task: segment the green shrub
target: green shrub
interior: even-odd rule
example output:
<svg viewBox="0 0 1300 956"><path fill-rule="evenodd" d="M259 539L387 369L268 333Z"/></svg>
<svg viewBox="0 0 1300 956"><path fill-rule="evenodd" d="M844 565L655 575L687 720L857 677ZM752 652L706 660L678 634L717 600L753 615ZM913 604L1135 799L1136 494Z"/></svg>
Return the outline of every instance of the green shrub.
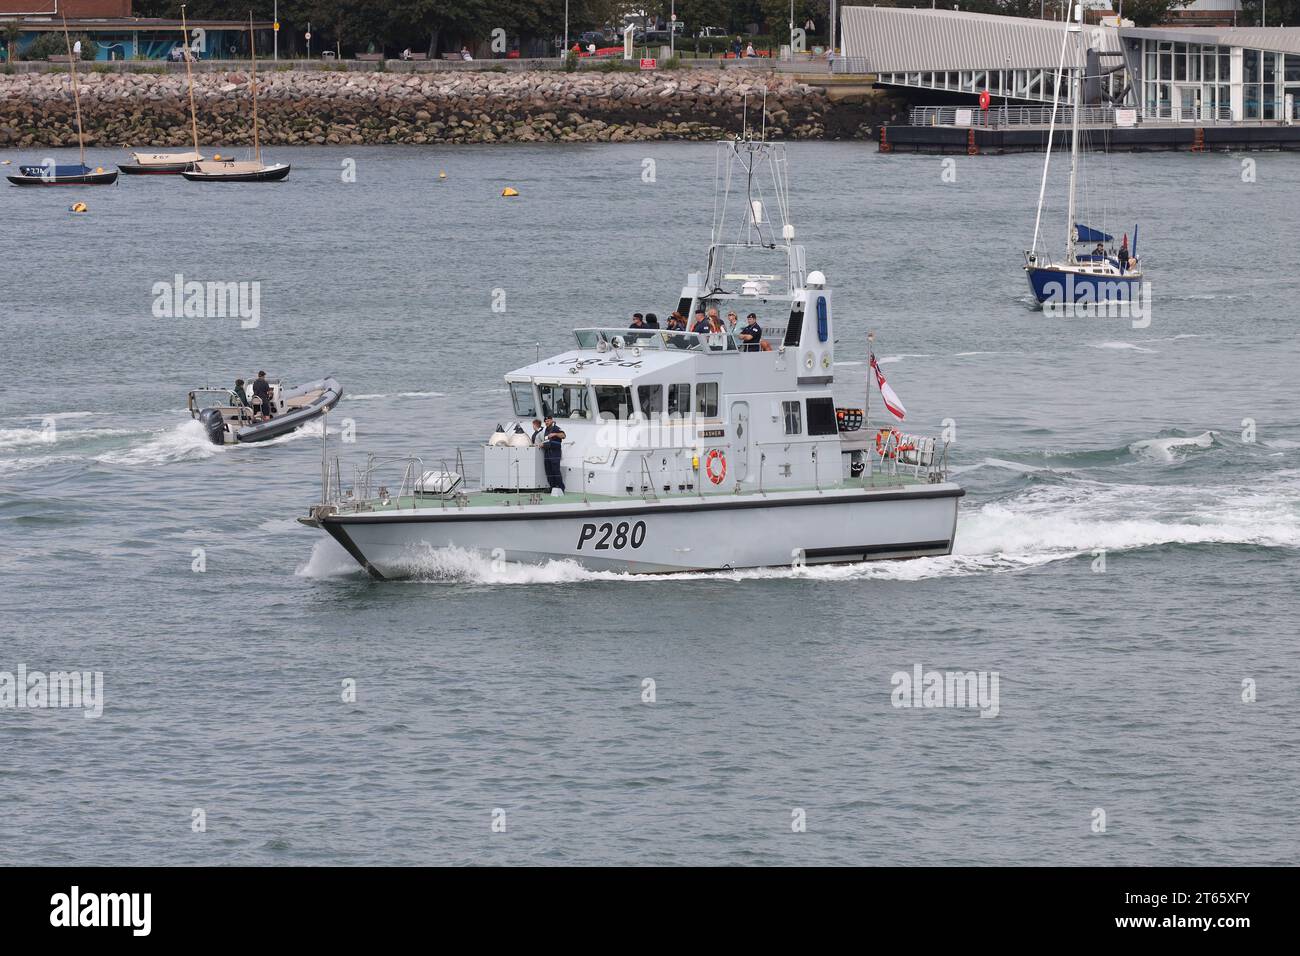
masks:
<svg viewBox="0 0 1300 956"><path fill-rule="evenodd" d="M620 58L613 58L604 60L596 61L595 65L589 68L592 71L605 73L622 72L626 72L639 70L639 66L625 61Z"/></svg>
<svg viewBox="0 0 1300 956"><path fill-rule="evenodd" d="M565 72L573 72L577 70L579 57L571 50L565 53L563 63L563 68Z"/></svg>
<svg viewBox="0 0 1300 956"><path fill-rule="evenodd" d="M66 55L68 51L68 43L61 32L43 32L32 45L26 54L30 59L37 60L45 59L53 55ZM79 40L82 45L81 60L94 60L98 51L98 44L87 35L71 35L70 40L73 45Z"/></svg>

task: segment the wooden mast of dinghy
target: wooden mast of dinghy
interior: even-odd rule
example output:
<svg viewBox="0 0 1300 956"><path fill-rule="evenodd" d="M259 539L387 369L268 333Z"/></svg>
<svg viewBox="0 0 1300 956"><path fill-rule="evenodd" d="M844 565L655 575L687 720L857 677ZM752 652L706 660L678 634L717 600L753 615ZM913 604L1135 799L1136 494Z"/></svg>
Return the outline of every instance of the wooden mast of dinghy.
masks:
<svg viewBox="0 0 1300 956"><path fill-rule="evenodd" d="M77 125L80 160L83 171L86 167L84 145L84 135L79 100L79 95L75 65L75 60L66 21L66 16L61 16L70 69Z"/></svg>
<svg viewBox="0 0 1300 956"><path fill-rule="evenodd" d="M186 17L186 5L182 3L181 7L183 36L185 41L185 56L189 102L191 114L193 141L195 154L199 156L199 141L191 66L191 50Z"/></svg>
<svg viewBox="0 0 1300 956"><path fill-rule="evenodd" d="M249 23L251 70L251 80L253 107L253 132L255 155L255 160L258 166L262 166L260 155L260 145L258 131L256 68L255 39L253 24L253 16L250 9Z"/></svg>

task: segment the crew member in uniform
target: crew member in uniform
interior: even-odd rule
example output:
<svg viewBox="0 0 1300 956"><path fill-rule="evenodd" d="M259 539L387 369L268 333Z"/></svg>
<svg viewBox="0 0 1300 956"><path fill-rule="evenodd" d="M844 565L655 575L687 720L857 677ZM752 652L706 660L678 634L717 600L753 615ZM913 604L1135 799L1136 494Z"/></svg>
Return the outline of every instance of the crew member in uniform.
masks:
<svg viewBox="0 0 1300 956"><path fill-rule="evenodd" d="M747 351L759 351L762 337L762 330L755 313L751 312L747 317L747 325L740 330L739 336L742 342L742 350Z"/></svg>
<svg viewBox="0 0 1300 956"><path fill-rule="evenodd" d="M549 415L545 419L545 424L543 448L545 471L549 486L553 489L557 488L563 493L565 489L561 469L562 442L566 438L566 434L555 422L553 416Z"/></svg>

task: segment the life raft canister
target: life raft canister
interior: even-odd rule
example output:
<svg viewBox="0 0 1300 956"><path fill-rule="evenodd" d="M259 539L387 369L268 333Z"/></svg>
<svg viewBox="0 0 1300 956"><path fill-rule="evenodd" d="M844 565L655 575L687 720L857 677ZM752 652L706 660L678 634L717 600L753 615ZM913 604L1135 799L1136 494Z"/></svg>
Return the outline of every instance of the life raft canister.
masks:
<svg viewBox="0 0 1300 956"><path fill-rule="evenodd" d="M712 484L719 484L725 479L727 467L724 453L718 449L711 449L705 457L705 470ZM715 473L715 462L718 466Z"/></svg>

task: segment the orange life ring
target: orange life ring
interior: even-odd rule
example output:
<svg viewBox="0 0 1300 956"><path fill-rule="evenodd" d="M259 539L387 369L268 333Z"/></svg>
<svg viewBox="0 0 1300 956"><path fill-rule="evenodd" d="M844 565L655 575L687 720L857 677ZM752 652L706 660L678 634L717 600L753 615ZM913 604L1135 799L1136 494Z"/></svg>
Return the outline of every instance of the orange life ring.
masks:
<svg viewBox="0 0 1300 956"><path fill-rule="evenodd" d="M875 443L877 454L887 458L893 458L899 449L902 436L896 429L888 428L882 428L877 431L875 438Z"/></svg>
<svg viewBox="0 0 1300 956"><path fill-rule="evenodd" d="M712 449L707 454L705 460L705 471L710 481L715 485L719 484L725 479L727 468L725 455L718 449ZM719 464L719 470L715 475L714 466L715 461Z"/></svg>

